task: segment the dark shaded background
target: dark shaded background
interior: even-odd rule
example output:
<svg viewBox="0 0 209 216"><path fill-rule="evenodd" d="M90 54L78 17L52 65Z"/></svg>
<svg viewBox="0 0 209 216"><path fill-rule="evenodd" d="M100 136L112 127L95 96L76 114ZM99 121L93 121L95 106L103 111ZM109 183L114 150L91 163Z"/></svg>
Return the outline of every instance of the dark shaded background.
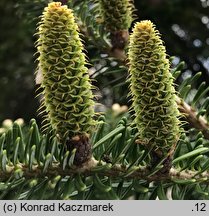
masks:
<svg viewBox="0 0 209 216"><path fill-rule="evenodd" d="M6 118L16 119L22 117L27 121L31 118L36 116L36 112L38 105L37 99L34 99L35 95L35 90L34 73L36 66L34 62L35 59L33 55L35 51L34 44L35 23L31 17L26 16L25 10L30 11L30 7L23 10L17 7L19 1L11 0L0 0L0 12L1 16L0 25L0 109L0 122ZM186 63L185 73L193 74L199 71L203 72L202 80L205 80L209 85L209 0L135 0L138 16L138 21L144 19L151 19L156 25L161 34L167 48L167 53L171 56L176 55L176 63L183 59ZM38 12L43 6L43 2L39 8L35 8Z"/></svg>

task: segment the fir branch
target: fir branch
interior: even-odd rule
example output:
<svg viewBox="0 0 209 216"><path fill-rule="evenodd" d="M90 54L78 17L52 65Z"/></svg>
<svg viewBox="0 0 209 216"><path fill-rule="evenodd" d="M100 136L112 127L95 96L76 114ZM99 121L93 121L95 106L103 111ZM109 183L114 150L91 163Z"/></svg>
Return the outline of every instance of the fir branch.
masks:
<svg viewBox="0 0 209 216"><path fill-rule="evenodd" d="M23 164L19 164L15 166L7 166L7 171L0 171L0 177L1 181L5 181L11 178L11 177L16 171L18 167L22 174L18 177L22 178L24 177L25 179L42 178L48 177L50 179L54 178L57 176L65 177L68 176L73 176L77 174L81 174L85 176L94 176L96 172L101 176L105 176L110 177L113 179L120 179L122 178L127 180L131 179L146 180L149 182L155 181L156 182L164 181L165 182L174 182L182 184L186 184L188 182L192 183L199 182L209 183L209 172L204 172L199 174L199 171L193 171L189 170L181 171L173 167L170 169L169 173L156 172L156 173L150 176L150 169L146 167L140 166L142 167L136 167L133 172L132 172L122 165L118 164L108 169L104 170L97 170L98 166L96 165L99 163L94 160L90 162L81 168L75 166L71 168L67 168L63 170L62 165L58 162L53 162L51 166L43 173L43 167L37 165L33 165L32 169L27 165ZM126 173L131 172L128 174Z"/></svg>
<svg viewBox="0 0 209 216"><path fill-rule="evenodd" d="M209 139L209 125L206 119L202 116L197 117L197 113L196 110L189 105L182 99L178 97L176 97L176 99L180 112L184 114L184 116L189 124L193 127L201 131L206 139Z"/></svg>

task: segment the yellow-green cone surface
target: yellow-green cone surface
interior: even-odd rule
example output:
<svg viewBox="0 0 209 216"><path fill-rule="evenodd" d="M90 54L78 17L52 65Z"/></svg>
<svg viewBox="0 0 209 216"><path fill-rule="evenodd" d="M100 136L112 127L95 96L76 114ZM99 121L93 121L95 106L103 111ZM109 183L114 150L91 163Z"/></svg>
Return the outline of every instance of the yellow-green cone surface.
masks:
<svg viewBox="0 0 209 216"><path fill-rule="evenodd" d="M133 108L135 112L135 122L140 133L140 140L146 143L148 148L154 147L153 151L158 158L162 158L168 156L172 151L178 140L180 131L179 124L179 113L175 99L175 90L173 84L173 78L169 70L169 61L166 57L166 51L158 31L155 28L154 24L150 21L142 21L135 24L132 35L130 37L130 42L128 55L130 66L130 78L131 86L130 86L133 103Z"/></svg>
<svg viewBox="0 0 209 216"><path fill-rule="evenodd" d="M52 2L45 8L38 27L38 36L37 47L39 55L38 59L39 63L39 68L42 74L43 78L41 85L44 97L43 106L47 114L47 118L61 141L64 142L78 135L83 136L89 134L92 129L94 112L93 105L94 105L93 96L91 89L92 88L87 69L85 66L85 55L83 52L83 46L79 37L78 28L73 15L72 10L68 9L67 6L62 6L60 2Z"/></svg>
<svg viewBox="0 0 209 216"><path fill-rule="evenodd" d="M103 20L107 29L111 32L114 32L122 30L127 30L130 26L132 21L133 3L129 0L98 0L100 6L100 10L102 17Z"/></svg>

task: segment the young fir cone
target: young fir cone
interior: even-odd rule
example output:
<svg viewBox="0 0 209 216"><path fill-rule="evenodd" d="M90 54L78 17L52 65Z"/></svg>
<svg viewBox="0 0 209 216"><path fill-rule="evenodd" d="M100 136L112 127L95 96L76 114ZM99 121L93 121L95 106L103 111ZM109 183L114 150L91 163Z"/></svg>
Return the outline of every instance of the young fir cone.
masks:
<svg viewBox="0 0 209 216"><path fill-rule="evenodd" d="M107 29L111 34L111 38L113 47L123 49L129 37L128 30L130 28L132 20L133 20L133 10L134 6L133 5L132 0L98 0L99 2L100 11L102 19Z"/></svg>
<svg viewBox="0 0 209 216"><path fill-rule="evenodd" d="M39 55L38 59L39 63L39 70L42 74L41 86L43 90L44 97L42 106L47 113L46 117L49 123L55 131L60 141L66 145L67 149L71 151L76 147L76 153L74 161L74 164L80 165L89 160L91 156L91 147L89 141L89 134L94 124L93 117L94 113L93 104L94 106L92 89L87 69L85 66L85 56L83 52L83 46L79 37L78 28L73 15L72 11L65 6L62 6L60 2L52 2L45 8L38 27L38 36L37 47Z"/></svg>
<svg viewBox="0 0 209 216"><path fill-rule="evenodd" d="M135 112L135 122L138 128L140 135L140 140L146 144L148 149L153 148L151 152L152 156L152 163L155 163L166 157L164 165L169 166L171 158L180 134L179 119L179 113L175 99L175 91L173 82L173 78L169 70L169 61L166 57L166 51L158 31L155 29L155 25L150 21L142 21L135 24L132 35L130 37L130 42L128 56L130 64L130 80L131 84L130 86L133 103L133 107Z"/></svg>

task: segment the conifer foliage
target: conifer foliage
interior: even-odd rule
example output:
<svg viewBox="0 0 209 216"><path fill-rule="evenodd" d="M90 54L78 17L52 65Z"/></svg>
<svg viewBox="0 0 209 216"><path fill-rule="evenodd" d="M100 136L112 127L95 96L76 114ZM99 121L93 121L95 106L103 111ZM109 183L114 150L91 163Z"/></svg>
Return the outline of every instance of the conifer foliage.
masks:
<svg viewBox="0 0 209 216"><path fill-rule="evenodd" d="M43 118L45 130L41 130L35 119L31 119L30 124L24 125L22 120L15 121L5 120L0 129L0 199L131 199L149 200L158 199L208 199L209 193L209 122L209 99L207 95L209 91L204 82L198 88L194 87L194 83L201 78L201 72L192 77L182 77L183 81L178 86L173 83L181 76L184 66L183 62L171 67L172 58L167 59L166 50L157 28L152 22L147 20L136 22L129 37L129 30L133 17L133 6L132 1L126 0L115 1L111 0L74 0L55 2L42 0L38 1L22 1L31 10L29 16L42 14L39 20L36 37L38 72L42 104L39 111ZM107 85L115 89L128 83L132 105L129 113L127 107L115 104L112 109L105 109L98 116L94 113L101 108L95 104L90 76L105 84L108 93ZM87 69L85 53L90 63ZM120 97L128 97L124 90ZM129 71L129 78L125 79L127 71ZM42 8L47 3L48 7Z"/></svg>

